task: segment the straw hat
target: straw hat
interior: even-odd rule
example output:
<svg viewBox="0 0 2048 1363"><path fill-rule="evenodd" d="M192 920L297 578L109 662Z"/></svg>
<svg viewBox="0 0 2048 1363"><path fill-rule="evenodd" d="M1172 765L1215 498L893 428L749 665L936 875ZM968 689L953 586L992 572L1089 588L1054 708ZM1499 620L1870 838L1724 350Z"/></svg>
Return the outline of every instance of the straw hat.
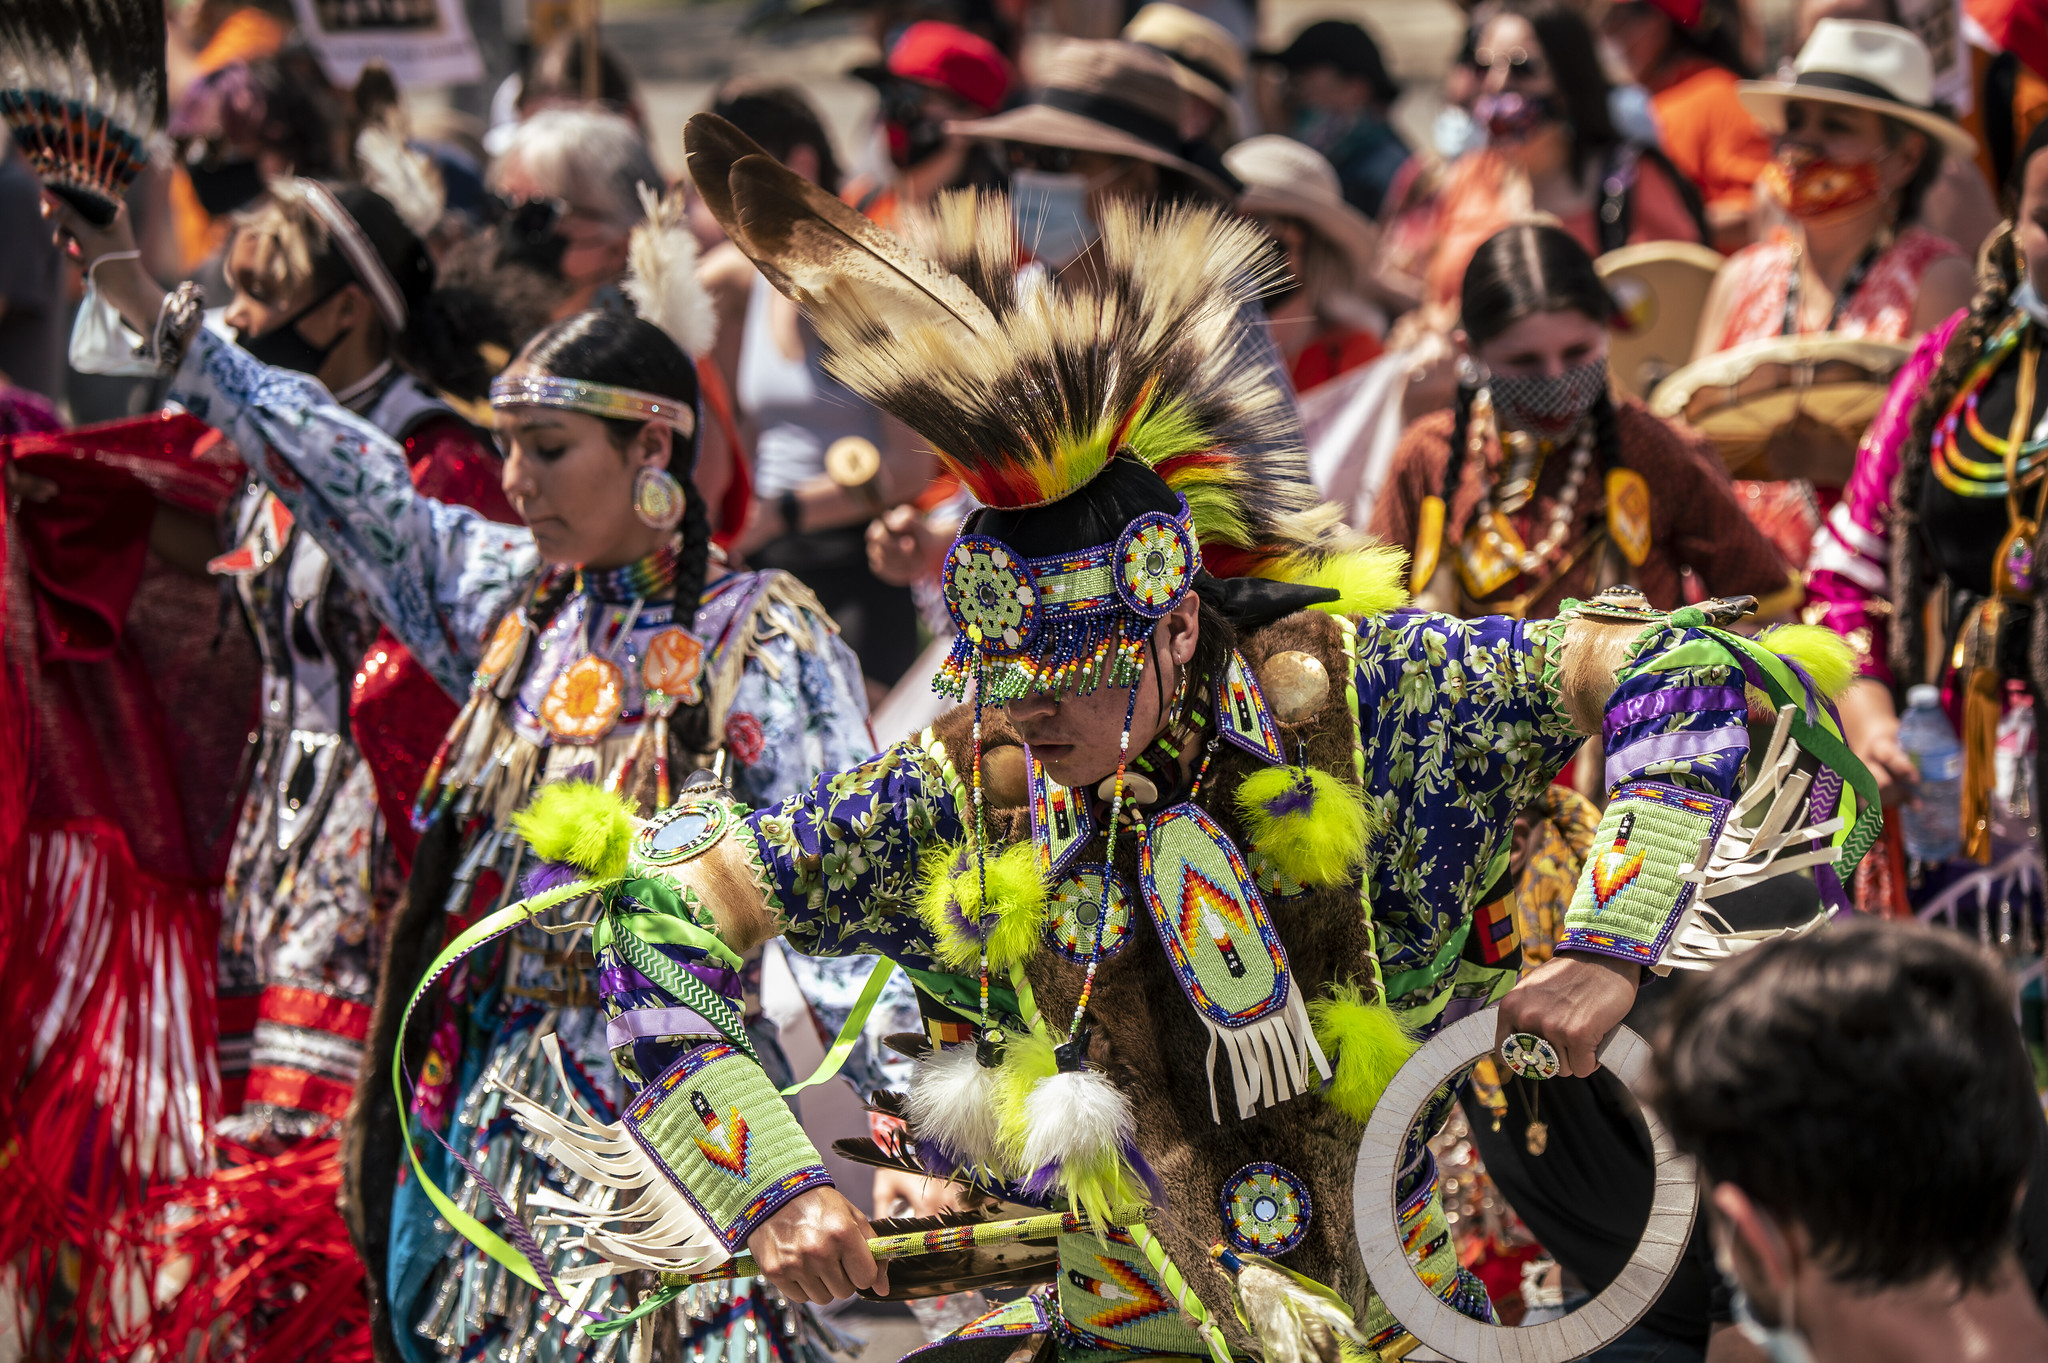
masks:
<svg viewBox="0 0 2048 1363"><path fill-rule="evenodd" d="M1263 134L1238 143L1223 154L1224 165L1245 185L1237 203L1240 211L1250 215L1269 214L1302 220L1346 253L1360 282L1371 279L1380 232L1374 223L1344 200L1338 175L1329 161L1318 151L1290 138Z"/></svg>
<svg viewBox="0 0 2048 1363"><path fill-rule="evenodd" d="M1176 78L1176 65L1168 56L1123 40L1073 40L1062 45L1047 64L1042 84L1030 103L988 118L948 122L947 131L974 137L1134 158L1180 172L1225 201L1234 196L1223 176L1188 159L1180 130L1183 101L1187 98Z"/></svg>
<svg viewBox="0 0 2048 1363"><path fill-rule="evenodd" d="M1769 129L1783 131L1785 101L1793 99L1836 104L1876 112L1930 134L1956 155L1973 159L1978 148L1969 132L1932 110L1934 74L1929 50L1915 34L1895 25L1857 20L1822 19L1794 62L1795 80L1740 82L1738 92L1742 105Z"/></svg>
<svg viewBox="0 0 2048 1363"><path fill-rule="evenodd" d="M1176 80L1188 95L1217 110L1223 122L1227 142L1235 142L1241 134L1235 95L1243 85L1248 69L1247 54L1226 28L1205 16L1165 0L1156 0L1143 6L1124 29L1121 38L1162 53L1174 62Z"/></svg>

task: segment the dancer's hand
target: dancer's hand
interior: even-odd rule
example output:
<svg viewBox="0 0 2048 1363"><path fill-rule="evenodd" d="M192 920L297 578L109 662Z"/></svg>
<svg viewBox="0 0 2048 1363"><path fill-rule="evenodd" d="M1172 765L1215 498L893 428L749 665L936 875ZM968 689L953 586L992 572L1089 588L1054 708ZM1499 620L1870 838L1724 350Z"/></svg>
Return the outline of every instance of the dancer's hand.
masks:
<svg viewBox="0 0 2048 1363"><path fill-rule="evenodd" d="M41 213L55 227L57 244L87 271L99 290L130 325L146 337L154 328L166 294L133 254L137 248L128 209L124 204L105 228L93 226L66 200L45 190ZM124 259L105 259L120 254Z"/></svg>
<svg viewBox="0 0 2048 1363"><path fill-rule="evenodd" d="M1605 956L1561 951L1525 976L1502 1000L1497 1013L1496 1050L1512 1033L1527 1032L1549 1041L1558 1053L1561 1073L1586 1078L1599 1069L1598 1048L1606 1036L1623 1021L1634 1001L1640 978L1639 966Z"/></svg>
<svg viewBox="0 0 2048 1363"><path fill-rule="evenodd" d="M887 1267L875 1259L866 1244L872 1233L868 1219L833 1187L818 1187L794 1197L754 1230L747 1243L764 1275L791 1301L822 1304L854 1295L857 1290L870 1289L887 1296Z"/></svg>

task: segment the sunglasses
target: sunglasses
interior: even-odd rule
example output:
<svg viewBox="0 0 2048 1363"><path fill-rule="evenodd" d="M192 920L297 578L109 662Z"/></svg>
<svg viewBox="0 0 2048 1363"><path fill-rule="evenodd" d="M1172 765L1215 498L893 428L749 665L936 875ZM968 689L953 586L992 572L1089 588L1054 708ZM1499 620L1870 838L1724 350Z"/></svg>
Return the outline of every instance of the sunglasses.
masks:
<svg viewBox="0 0 2048 1363"><path fill-rule="evenodd" d="M1518 46L1502 50L1478 49L1473 54L1472 63L1478 70L1489 73L1498 67L1504 67L1511 78L1539 78L1546 69L1543 58Z"/></svg>
<svg viewBox="0 0 2048 1363"><path fill-rule="evenodd" d="M1009 161L1012 169L1026 169L1055 174L1066 173L1072 170L1080 153L1072 149L1011 142L1008 146Z"/></svg>

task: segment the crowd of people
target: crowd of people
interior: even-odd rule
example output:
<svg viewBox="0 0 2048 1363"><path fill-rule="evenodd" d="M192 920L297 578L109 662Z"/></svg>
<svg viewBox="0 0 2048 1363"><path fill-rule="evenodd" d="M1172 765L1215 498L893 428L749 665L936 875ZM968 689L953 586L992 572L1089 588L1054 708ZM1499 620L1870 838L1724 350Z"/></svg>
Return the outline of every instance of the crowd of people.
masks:
<svg viewBox="0 0 2048 1363"><path fill-rule="evenodd" d="M2048 62L1983 6L1804 0L1768 17L1740 0L1479 0L1441 73L1347 18L1287 27L1249 2L863 5L873 119L851 130L790 82L725 82L662 161L632 60L581 26L529 45L480 122L426 104L376 62L338 86L272 0L168 4L161 147L108 219L19 149L0 160L0 464L6 479L0 752L0 1354L16 1358L821 1361L857 1351L830 1305L855 1293L911 1300L931 1363L1118 1354L1388 1360L1443 1345L1368 1279L1392 1265L1466 1326L1508 1328L1627 1291L1667 1145L1698 1163L1701 1211L1663 1283L1589 1359L2048 1359L2048 1152L2037 1079L2048 1059L2048 920L2033 717L2048 685L2048 618L2032 615L2048 529L2048 416L2035 409L2048 307ZM1498 1034L1403 1120L1382 1220L1353 1222L1353 1172L1382 1095L1419 1045L1491 1007ZM800 1090L850 1083L869 1125L831 1155L873 1169L869 1206L837 1189ZM1622 1025L1653 1041L1651 1078L1636 1095L1600 1059ZM1007 1258L962 1238L1050 1212ZM938 1228L956 1238L892 1260L870 1237Z"/></svg>

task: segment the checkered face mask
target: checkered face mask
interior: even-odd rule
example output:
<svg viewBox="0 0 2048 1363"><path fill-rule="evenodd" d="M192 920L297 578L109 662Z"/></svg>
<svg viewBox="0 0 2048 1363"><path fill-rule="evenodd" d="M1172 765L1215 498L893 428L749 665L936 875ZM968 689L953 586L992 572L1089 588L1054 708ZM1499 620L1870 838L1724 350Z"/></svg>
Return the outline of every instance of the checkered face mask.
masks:
<svg viewBox="0 0 2048 1363"><path fill-rule="evenodd" d="M1561 435L1577 427L1609 384L1606 358L1602 357L1553 376L1494 376L1488 381L1494 405L1504 425L1546 436Z"/></svg>

